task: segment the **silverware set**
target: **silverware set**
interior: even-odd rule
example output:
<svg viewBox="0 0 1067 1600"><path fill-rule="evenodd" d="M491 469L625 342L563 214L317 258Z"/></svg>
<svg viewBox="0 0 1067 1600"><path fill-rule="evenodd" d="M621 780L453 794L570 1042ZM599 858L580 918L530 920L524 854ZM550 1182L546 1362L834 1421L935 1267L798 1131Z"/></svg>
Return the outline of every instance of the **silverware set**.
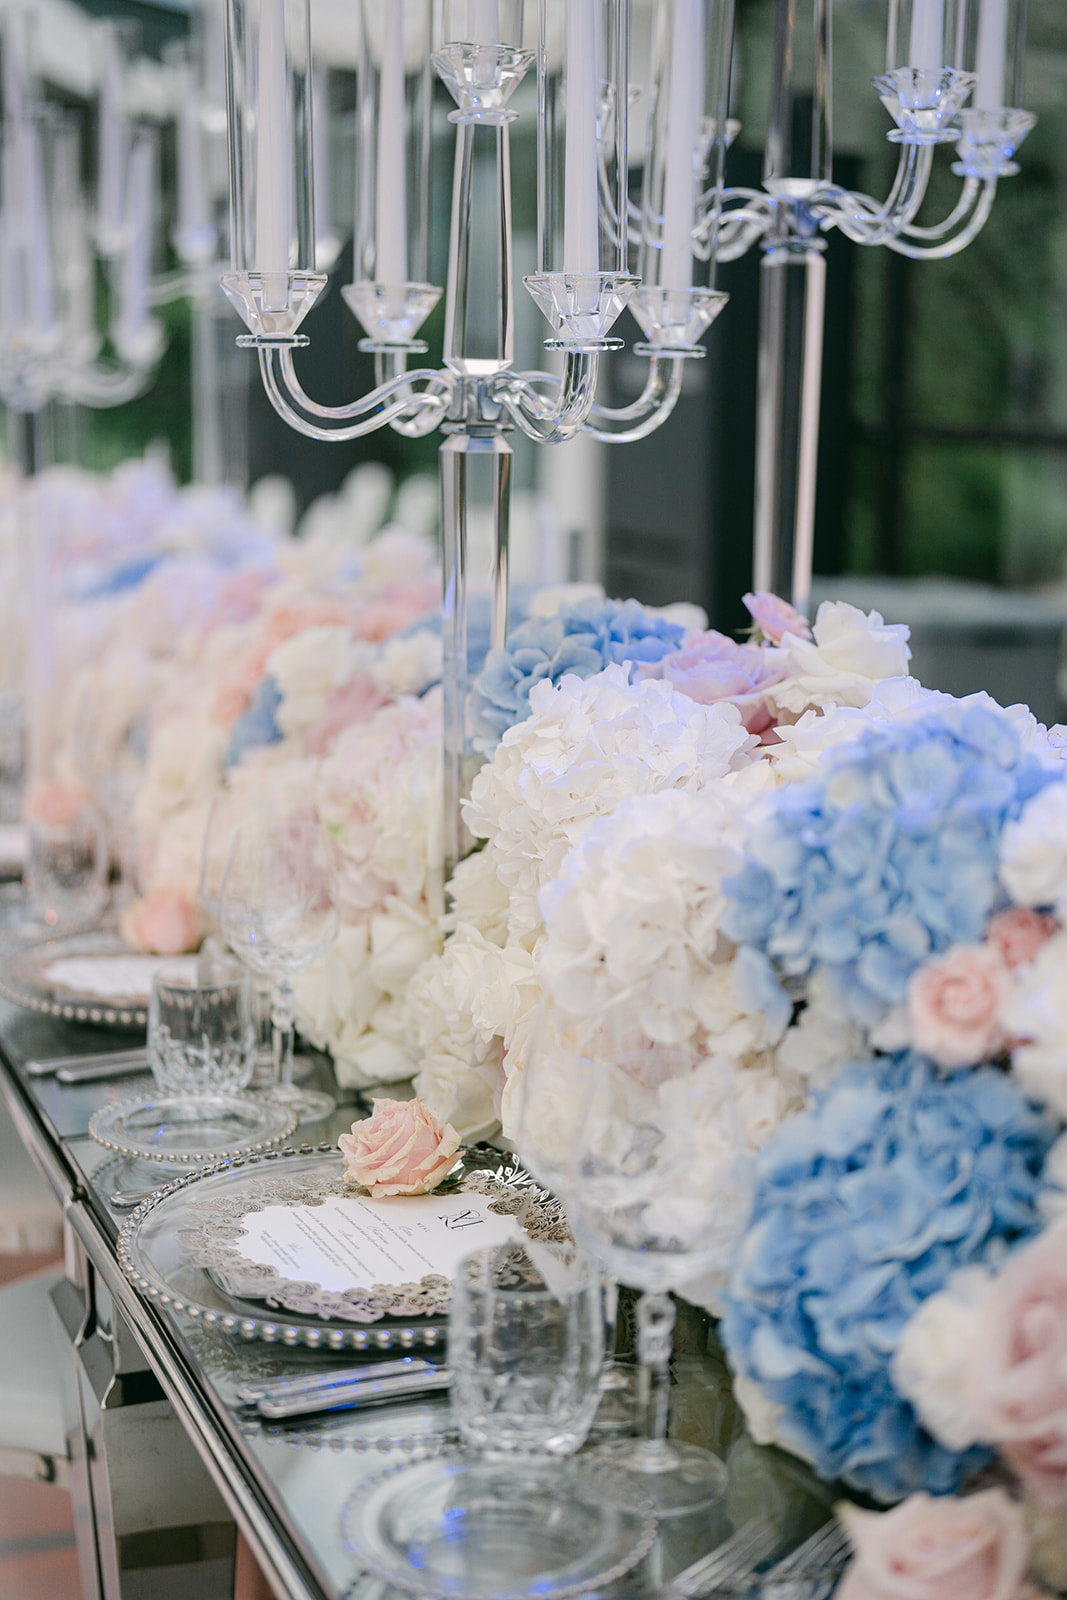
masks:
<svg viewBox="0 0 1067 1600"><path fill-rule="evenodd" d="M238 1387L236 1394L241 1404L253 1408L265 1419L276 1421L333 1411L361 1409L402 1399L415 1398L447 1389L452 1376L445 1365L410 1356L382 1362L338 1368L309 1376L305 1374L246 1382Z"/></svg>
<svg viewBox="0 0 1067 1600"><path fill-rule="evenodd" d="M784 1558L762 1572L759 1564L772 1552L780 1536L771 1521L758 1517L742 1525L728 1540L675 1576L664 1591L667 1597L692 1600L711 1595L758 1591L763 1600L824 1600L831 1592L847 1559L850 1543L843 1527L833 1518Z"/></svg>

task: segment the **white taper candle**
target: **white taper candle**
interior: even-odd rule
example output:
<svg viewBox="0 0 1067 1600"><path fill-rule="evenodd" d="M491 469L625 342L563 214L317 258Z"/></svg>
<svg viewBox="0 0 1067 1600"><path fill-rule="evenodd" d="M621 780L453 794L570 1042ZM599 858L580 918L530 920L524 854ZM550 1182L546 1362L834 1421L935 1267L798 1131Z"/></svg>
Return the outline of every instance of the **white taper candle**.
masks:
<svg viewBox="0 0 1067 1600"><path fill-rule="evenodd" d="M289 270L290 197L294 176L290 170L288 82L285 51L284 0L261 0L258 45L258 76L256 144L255 269L272 281L270 300Z"/></svg>
<svg viewBox="0 0 1067 1600"><path fill-rule="evenodd" d="M944 66L944 0L914 0L909 41L909 66L918 69L936 69Z"/></svg>
<svg viewBox="0 0 1067 1600"><path fill-rule="evenodd" d="M398 286L407 281L407 217L405 159L406 148L405 129L403 10L402 0L389 0L382 12L382 43L376 179L376 230L375 277L378 282Z"/></svg>
<svg viewBox="0 0 1067 1600"><path fill-rule="evenodd" d="M681 289L692 287L692 233L695 212L696 160L702 109L704 54L704 0L674 0L673 8L668 91L666 158L660 287Z"/></svg>
<svg viewBox="0 0 1067 1600"><path fill-rule="evenodd" d="M1004 103L1008 13L1007 0L982 0L979 16L975 69L977 82L973 95L973 103L976 109L994 110L1001 109Z"/></svg>
<svg viewBox="0 0 1067 1600"><path fill-rule="evenodd" d="M596 55L595 0L566 0L565 110L566 114L563 270L569 273L587 274L599 272L598 166L596 115L598 81Z"/></svg>

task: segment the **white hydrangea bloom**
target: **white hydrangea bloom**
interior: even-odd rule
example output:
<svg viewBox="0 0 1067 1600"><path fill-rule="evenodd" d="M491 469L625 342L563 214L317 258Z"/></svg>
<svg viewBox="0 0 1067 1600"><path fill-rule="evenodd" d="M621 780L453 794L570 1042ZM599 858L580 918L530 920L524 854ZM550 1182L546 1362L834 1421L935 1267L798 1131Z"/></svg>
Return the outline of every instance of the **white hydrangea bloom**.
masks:
<svg viewBox="0 0 1067 1600"><path fill-rule="evenodd" d="M711 973L718 946L718 925L727 904L721 885L723 874L737 869L738 857L725 840L738 829L727 802L717 794L698 795L671 789L623 800L613 813L598 820L563 860L558 876L542 890L539 903L546 930L537 952L537 972L544 990L567 1017L592 1020L624 1009L656 1042L675 1043L693 1035L700 1022L724 1032L739 1008L729 1005L720 975Z"/></svg>
<svg viewBox="0 0 1067 1600"><path fill-rule="evenodd" d="M473 834L494 841L501 877L511 896L509 927L512 939L524 939L541 926L536 897L542 885L556 878L566 852L597 818L611 812L623 798L672 787L697 792L743 761L756 741L746 733L733 705L701 706L652 679L629 685L626 668L614 666L584 681L568 674L556 687L546 681L532 689L530 717L506 732L492 760L476 775L464 814Z"/></svg>

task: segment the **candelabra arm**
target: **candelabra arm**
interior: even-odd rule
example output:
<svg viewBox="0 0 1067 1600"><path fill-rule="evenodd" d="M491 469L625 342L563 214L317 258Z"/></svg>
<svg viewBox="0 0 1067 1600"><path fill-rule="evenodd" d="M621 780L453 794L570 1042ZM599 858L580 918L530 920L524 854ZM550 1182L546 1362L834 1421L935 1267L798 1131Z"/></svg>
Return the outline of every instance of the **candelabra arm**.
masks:
<svg viewBox="0 0 1067 1600"><path fill-rule="evenodd" d="M893 185L886 200L881 203L869 196L833 185L821 186L808 201L809 209L825 227L836 227L854 242L865 245L888 244L911 224L924 200L932 167L933 149L928 145L903 144Z"/></svg>
<svg viewBox="0 0 1067 1600"><path fill-rule="evenodd" d="M739 260L768 229L773 212L773 202L767 193L755 189L735 188L724 191L720 210L715 210L715 192L709 193L707 207L702 210L702 221L694 232L694 254L707 260L713 249L718 262Z"/></svg>
<svg viewBox="0 0 1067 1600"><path fill-rule="evenodd" d="M265 390L274 409L297 433L324 442L341 442L368 434L401 419L430 415L436 423L447 410L455 380L450 373L424 369L399 374L355 402L335 407L321 406L306 395L295 372L291 344L272 344L259 346L260 369ZM419 393L414 385L426 385Z"/></svg>
<svg viewBox="0 0 1067 1600"><path fill-rule="evenodd" d="M409 387L421 374L408 374L406 370L407 351L400 349L375 352L375 383L379 387L400 382L404 387L398 392L407 394L419 405L416 413L395 417L389 424L394 431L408 438L422 438L434 431L441 421L442 407L419 404L418 392ZM453 389L453 374L445 373L442 394L443 407L448 408ZM429 387L423 394L432 393Z"/></svg>
<svg viewBox="0 0 1067 1600"><path fill-rule="evenodd" d="M885 241L889 248L912 259L945 259L960 252L968 246L983 228L992 210L997 184L995 176L983 179L966 178L960 202L948 219L936 228L908 227L901 237ZM958 229L951 237L946 237L954 226ZM923 245L922 240L935 241Z"/></svg>
<svg viewBox="0 0 1067 1600"><path fill-rule="evenodd" d="M507 372L490 381L490 391L524 433L534 441L546 443L560 442L573 437L582 429L593 407L599 364L599 352L579 349L566 350L562 380L543 373L518 374ZM555 392L548 397L543 396L538 389L547 381Z"/></svg>
<svg viewBox="0 0 1067 1600"><path fill-rule="evenodd" d="M619 444L634 442L649 436L663 424L674 410L682 389L684 357L653 355L650 360L650 369L642 394L628 406L615 408L594 405L582 432L604 443ZM616 428L601 425L614 423L623 425Z"/></svg>
<svg viewBox="0 0 1067 1600"><path fill-rule="evenodd" d="M106 409L133 401L145 393L154 381L156 371L154 363L147 367L118 367L111 369L100 367L73 369L59 377L56 387L63 399L93 409Z"/></svg>

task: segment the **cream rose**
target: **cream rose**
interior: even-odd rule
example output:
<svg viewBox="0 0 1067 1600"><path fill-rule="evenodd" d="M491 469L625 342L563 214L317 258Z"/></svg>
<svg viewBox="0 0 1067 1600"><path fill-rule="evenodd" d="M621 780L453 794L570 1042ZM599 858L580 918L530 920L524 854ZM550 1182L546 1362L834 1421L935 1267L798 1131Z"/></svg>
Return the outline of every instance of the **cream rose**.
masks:
<svg viewBox="0 0 1067 1600"><path fill-rule="evenodd" d="M418 1099L407 1101L375 1099L372 1117L353 1124L351 1134L342 1134L337 1141L345 1159L345 1182L365 1187L372 1197L425 1194L437 1187L455 1165L460 1149L460 1137L449 1123L442 1124Z"/></svg>
<svg viewBox="0 0 1067 1600"><path fill-rule="evenodd" d="M837 1600L1014 1600L1024 1586L1028 1557L1028 1541L1022 1509L999 1487L964 1498L934 1497L919 1492L884 1514L844 1504L837 1511L851 1541L855 1555L837 1591Z"/></svg>

